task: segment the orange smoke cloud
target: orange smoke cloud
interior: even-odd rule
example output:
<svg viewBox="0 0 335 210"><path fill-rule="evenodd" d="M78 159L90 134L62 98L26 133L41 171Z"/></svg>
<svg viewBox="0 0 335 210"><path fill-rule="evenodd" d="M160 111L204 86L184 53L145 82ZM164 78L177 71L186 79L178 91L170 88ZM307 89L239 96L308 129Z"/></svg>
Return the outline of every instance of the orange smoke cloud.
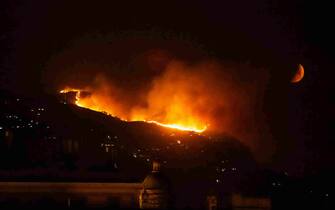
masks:
<svg viewBox="0 0 335 210"><path fill-rule="evenodd" d="M83 87L77 96L77 105L99 111L106 112L123 120L130 121L142 121L153 122L165 126L186 130L190 130L198 132L206 131L207 132L221 134L228 134L236 137L256 151L258 145L264 141L269 141L270 137L264 118L262 111L262 105L264 90L267 79L266 73L260 70L241 65L223 65L217 62L209 61L191 65L177 61L172 61L167 66L163 72L152 80L148 89L140 89L134 93L130 93L122 87L114 85L111 79L101 74L95 78L94 82ZM78 88L73 86L69 85L70 88Z"/></svg>

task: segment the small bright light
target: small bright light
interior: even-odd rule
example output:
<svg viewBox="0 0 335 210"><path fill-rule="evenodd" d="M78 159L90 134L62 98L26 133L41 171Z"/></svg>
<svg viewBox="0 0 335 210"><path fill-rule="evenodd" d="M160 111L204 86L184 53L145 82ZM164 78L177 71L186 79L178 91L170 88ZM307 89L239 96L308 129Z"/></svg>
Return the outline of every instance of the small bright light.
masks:
<svg viewBox="0 0 335 210"><path fill-rule="evenodd" d="M179 140L176 141L178 142L176 143L181 144L181 141Z"/></svg>

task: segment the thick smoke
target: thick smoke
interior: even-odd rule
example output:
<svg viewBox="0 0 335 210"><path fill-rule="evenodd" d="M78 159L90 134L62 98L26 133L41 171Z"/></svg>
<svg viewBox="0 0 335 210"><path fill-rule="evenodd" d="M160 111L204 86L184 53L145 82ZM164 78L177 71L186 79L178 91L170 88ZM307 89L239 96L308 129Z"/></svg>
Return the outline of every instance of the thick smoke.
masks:
<svg viewBox="0 0 335 210"><path fill-rule="evenodd" d="M59 90L66 87L81 89L85 91L79 101L82 106L89 107L93 109L107 112L124 120L144 120L148 121L152 120L166 124L182 124L199 129L206 127L208 135L231 135L238 139L250 148L259 160L266 160L273 153L273 144L263 111L263 98L268 78L267 71L262 69L252 67L247 64L228 63L212 59L205 59L195 62L174 59L164 60L164 65L149 65L162 68L158 71L147 71L150 73L144 73L145 77L132 73L117 75L113 66L94 65L88 62L67 66L66 69L72 69L61 76L63 80L57 81ZM89 73L87 77L87 69L94 69Z"/></svg>
<svg viewBox="0 0 335 210"><path fill-rule="evenodd" d="M145 106L135 106L132 110L132 115L136 115L145 116L149 119L154 119L161 122L178 121L179 118L184 122L194 123L196 127L202 127L205 123L208 127L208 132L215 134L226 134L231 135L239 139L245 144L250 147L253 152L257 154L257 158L262 159L271 154L272 142L265 119L264 113L262 112L263 98L267 80L266 70L254 69L246 65L226 65L212 60L200 62L196 64L188 64L181 62L171 62L163 73L154 79L152 83L152 88L148 91L145 103Z"/></svg>

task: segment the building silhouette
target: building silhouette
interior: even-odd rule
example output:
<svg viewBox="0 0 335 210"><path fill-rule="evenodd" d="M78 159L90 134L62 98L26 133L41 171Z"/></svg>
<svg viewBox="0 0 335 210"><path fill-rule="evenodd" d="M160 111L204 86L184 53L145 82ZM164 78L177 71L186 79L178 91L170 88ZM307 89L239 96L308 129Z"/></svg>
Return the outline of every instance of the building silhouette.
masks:
<svg viewBox="0 0 335 210"><path fill-rule="evenodd" d="M170 201L169 192L169 187L168 182L166 178L161 172L160 169L160 164L154 160L153 165L153 169L151 173L147 175L143 182L143 187L141 191L140 190L139 200L140 208L145 209L165 209L169 207L169 199Z"/></svg>
<svg viewBox="0 0 335 210"><path fill-rule="evenodd" d="M160 163L153 161L153 169L144 180L143 182L131 183L126 183L116 182L112 183L78 182L0 182L0 206L21 207L31 206L31 207L43 205L57 207L89 207L87 208L105 207L122 208L135 209L139 208L146 209L166 209L169 205L169 200L168 183L161 173L160 170Z"/></svg>

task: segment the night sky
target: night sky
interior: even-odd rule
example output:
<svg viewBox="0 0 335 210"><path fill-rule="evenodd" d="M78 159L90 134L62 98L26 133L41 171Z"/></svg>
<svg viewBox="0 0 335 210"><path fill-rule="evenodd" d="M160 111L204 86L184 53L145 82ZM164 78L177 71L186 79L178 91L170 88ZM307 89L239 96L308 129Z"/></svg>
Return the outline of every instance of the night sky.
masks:
<svg viewBox="0 0 335 210"><path fill-rule="evenodd" d="M56 71L52 62L59 54L73 50L77 56L68 55L70 59L76 59L82 63L95 61L100 65L115 65L123 68L118 74L120 80L132 75L145 78L147 74L140 69L135 73L126 65L140 53L153 49L165 49L171 56L191 62L206 58L251 65L257 68L263 68L269 71L270 79L266 89L263 109L276 145L276 149L270 165L295 169L297 174L332 169L334 158L332 154L333 142L332 126L334 113L333 108L334 103L331 78L334 62L331 55L334 33L332 29L333 21L332 6L325 4L307 3L303 1L294 1L288 2L259 0L255 1L143 1L121 1L117 4L113 1L48 1L38 0L34 1L2 0L0 4L1 31L0 38L0 73L1 89L27 95L34 95L55 93L67 70ZM305 67L305 77L301 82L294 84L289 83L300 62ZM89 78L93 72L83 70L82 74Z"/></svg>

